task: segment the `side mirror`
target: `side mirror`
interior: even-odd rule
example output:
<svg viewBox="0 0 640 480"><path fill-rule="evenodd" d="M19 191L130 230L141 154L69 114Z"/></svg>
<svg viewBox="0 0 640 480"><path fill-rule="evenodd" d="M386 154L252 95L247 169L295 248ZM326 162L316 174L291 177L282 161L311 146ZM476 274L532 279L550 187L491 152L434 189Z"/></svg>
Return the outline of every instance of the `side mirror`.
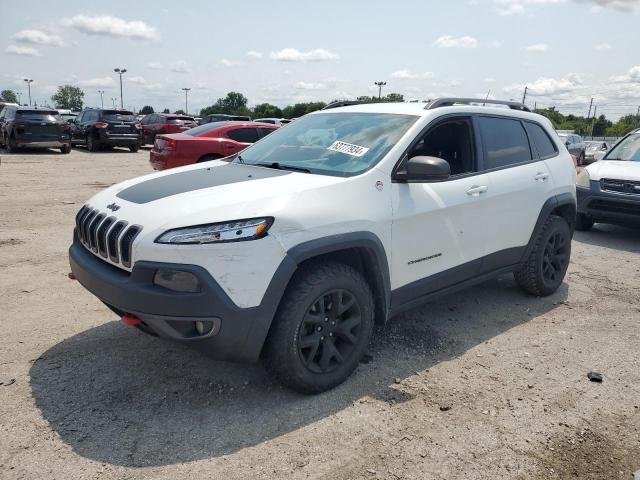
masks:
<svg viewBox="0 0 640 480"><path fill-rule="evenodd" d="M565 141L565 146L568 147L570 146L570 142L568 140L566 143Z"/></svg>
<svg viewBox="0 0 640 480"><path fill-rule="evenodd" d="M451 174L451 169L449 163L442 158L429 156L414 156L407 161L406 166L406 172L403 172L402 178L408 181L442 181L448 179Z"/></svg>

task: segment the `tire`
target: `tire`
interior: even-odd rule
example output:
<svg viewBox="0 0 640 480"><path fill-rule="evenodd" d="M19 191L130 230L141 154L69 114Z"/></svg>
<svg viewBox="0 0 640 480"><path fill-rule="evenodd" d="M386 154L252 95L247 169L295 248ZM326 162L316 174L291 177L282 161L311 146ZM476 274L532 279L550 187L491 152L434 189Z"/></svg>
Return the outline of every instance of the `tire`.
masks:
<svg viewBox="0 0 640 480"><path fill-rule="evenodd" d="M368 284L360 273L348 265L331 261L310 262L296 273L288 286L274 319L263 350L263 361L268 372L282 384L300 393L313 394L328 390L345 381L357 367L370 342L374 324L374 299ZM340 304L341 308L334 310L334 304Z"/></svg>
<svg viewBox="0 0 640 480"><path fill-rule="evenodd" d="M200 163L214 160L222 158L224 158L219 155L213 154L207 154L209 155L205 155L199 159L198 160L196 163Z"/></svg>
<svg viewBox="0 0 640 480"><path fill-rule="evenodd" d="M15 144L15 139L12 134L8 139L7 142L6 146L5 146L7 153L14 153L17 151L17 147Z"/></svg>
<svg viewBox="0 0 640 480"><path fill-rule="evenodd" d="M556 215L550 215L546 220L539 235L535 240L534 247L529 256L518 271L514 272L514 276L517 283L524 291L537 296L547 296L555 292L561 284L565 276L570 259L571 247L571 230L566 220Z"/></svg>
<svg viewBox="0 0 640 480"><path fill-rule="evenodd" d="M70 145L66 145L62 147L61 146L60 150L62 154L69 154L71 151L71 147Z"/></svg>
<svg viewBox="0 0 640 480"><path fill-rule="evenodd" d="M98 147L99 147L98 143L96 141L95 136L91 133L89 133L86 138L86 144L87 150L91 152L95 152L98 151Z"/></svg>
<svg viewBox="0 0 640 480"><path fill-rule="evenodd" d="M135 153L139 151L140 145L136 144L137 145L131 145L129 146L129 150L133 153Z"/></svg>
<svg viewBox="0 0 640 480"><path fill-rule="evenodd" d="M581 213L577 213L575 229L579 231L590 231L593 226L595 222L592 218L585 214Z"/></svg>

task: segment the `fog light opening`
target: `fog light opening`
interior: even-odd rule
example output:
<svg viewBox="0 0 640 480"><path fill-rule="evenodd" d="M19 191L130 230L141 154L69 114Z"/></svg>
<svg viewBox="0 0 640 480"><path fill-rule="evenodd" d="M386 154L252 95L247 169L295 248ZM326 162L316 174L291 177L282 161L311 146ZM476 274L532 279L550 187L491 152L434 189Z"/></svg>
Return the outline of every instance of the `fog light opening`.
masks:
<svg viewBox="0 0 640 480"><path fill-rule="evenodd" d="M203 336L209 334L212 330L214 326L213 322L209 321L196 321L195 324L196 331L197 331L199 335Z"/></svg>

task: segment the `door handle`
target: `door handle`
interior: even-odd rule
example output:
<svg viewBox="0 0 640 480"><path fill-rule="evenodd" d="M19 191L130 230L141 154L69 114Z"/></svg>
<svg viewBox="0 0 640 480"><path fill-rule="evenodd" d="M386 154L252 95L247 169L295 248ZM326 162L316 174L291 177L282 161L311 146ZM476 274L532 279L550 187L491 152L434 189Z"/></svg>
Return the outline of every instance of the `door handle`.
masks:
<svg viewBox="0 0 640 480"><path fill-rule="evenodd" d="M488 186L481 186L475 185L466 190L467 195L476 197L483 193L484 193L488 190Z"/></svg>
<svg viewBox="0 0 640 480"><path fill-rule="evenodd" d="M534 176L534 180L539 181L545 181L548 179L549 175L548 173L544 172L539 172Z"/></svg>

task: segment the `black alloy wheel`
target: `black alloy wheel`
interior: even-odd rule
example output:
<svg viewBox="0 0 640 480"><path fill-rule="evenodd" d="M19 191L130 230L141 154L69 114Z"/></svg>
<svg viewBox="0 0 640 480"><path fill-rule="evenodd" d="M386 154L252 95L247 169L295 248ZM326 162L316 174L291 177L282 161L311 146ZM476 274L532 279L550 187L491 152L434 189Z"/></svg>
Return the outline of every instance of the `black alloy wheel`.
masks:
<svg viewBox="0 0 640 480"><path fill-rule="evenodd" d="M564 276L568 264L570 251L569 244L570 240L566 238L563 231L555 231L549 238L545 246L543 256L543 264L542 271L544 282L549 285L556 285Z"/></svg>

